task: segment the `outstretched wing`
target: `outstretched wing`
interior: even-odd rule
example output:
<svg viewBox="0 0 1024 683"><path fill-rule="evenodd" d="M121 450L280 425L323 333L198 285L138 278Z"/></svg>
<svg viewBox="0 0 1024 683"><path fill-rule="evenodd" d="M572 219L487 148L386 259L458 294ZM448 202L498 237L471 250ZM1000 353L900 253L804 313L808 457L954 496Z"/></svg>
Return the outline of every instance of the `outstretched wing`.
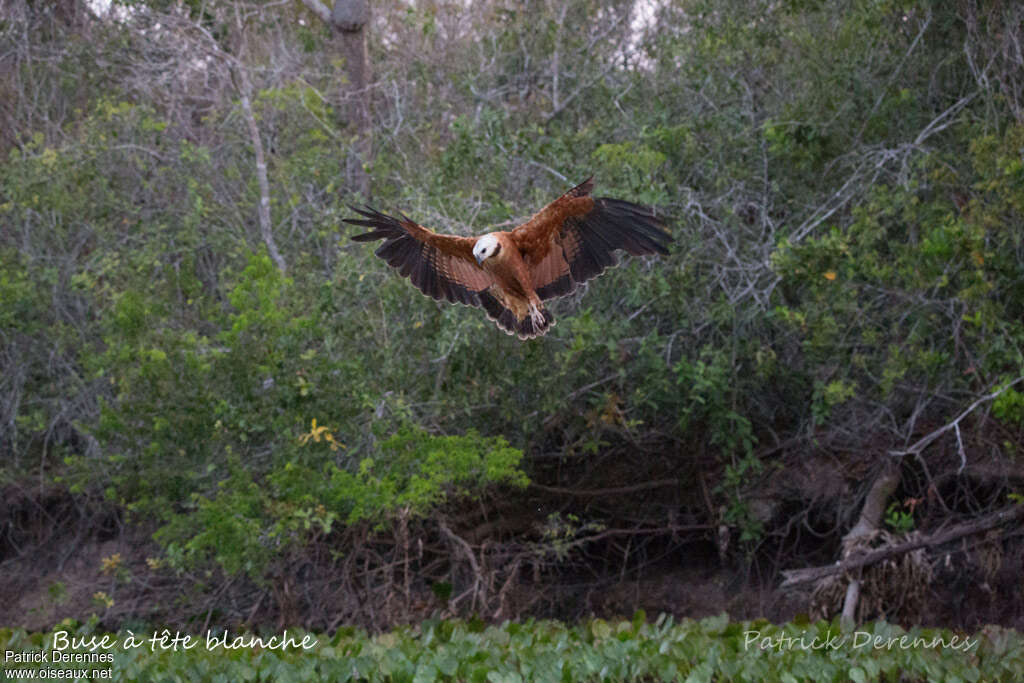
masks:
<svg viewBox="0 0 1024 683"><path fill-rule="evenodd" d="M404 216L400 219L379 212L368 207L364 209L348 207L366 218L344 218L345 223L372 228L372 231L352 237L354 241L361 242L384 239L384 243L374 253L395 268L425 294L435 299L475 306L481 305L478 293L494 284L492 278L476 264L472 251L477 238L437 234Z"/></svg>
<svg viewBox="0 0 1024 683"><path fill-rule="evenodd" d="M531 271L533 287L541 299L545 300L570 293L581 283L599 275L607 268L617 264L615 250L622 249L634 255L653 254L667 254L671 237L650 209L624 200L590 197L593 182L591 177L545 207L527 222L511 232L512 239L518 244Z"/></svg>

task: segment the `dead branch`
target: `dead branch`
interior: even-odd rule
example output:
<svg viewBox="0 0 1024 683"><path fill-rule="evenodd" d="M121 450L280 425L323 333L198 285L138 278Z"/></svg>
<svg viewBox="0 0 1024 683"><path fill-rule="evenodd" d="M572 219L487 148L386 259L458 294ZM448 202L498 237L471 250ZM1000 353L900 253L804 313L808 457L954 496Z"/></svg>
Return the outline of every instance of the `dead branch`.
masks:
<svg viewBox="0 0 1024 683"><path fill-rule="evenodd" d="M618 495L629 494L659 488L674 486L679 486L679 479L664 479L618 487L582 490L560 487L548 486L531 482L529 487L547 493L577 497L603 497L611 495Z"/></svg>
<svg viewBox="0 0 1024 683"><path fill-rule="evenodd" d="M959 440L959 423L979 406L983 403L993 400L1009 389L1024 380L1022 375L997 391L986 395L978 399L973 403L951 422L921 438L908 449L899 451L890 451L890 456L897 456L912 455L919 456L924 449L943 434L951 430L956 430ZM958 473L962 471L966 465L966 455L960 442L961 466Z"/></svg>
<svg viewBox="0 0 1024 683"><path fill-rule="evenodd" d="M782 571L784 579L781 588L787 588L817 580L831 575L871 565L888 558L899 555L924 547L938 546L960 538L982 532L1024 518L1024 505L1017 505L997 512L977 520L964 523L928 536L883 548L830 565Z"/></svg>
<svg viewBox="0 0 1024 683"><path fill-rule="evenodd" d="M481 571L480 566L473 552L472 548L467 541L453 532L444 521L439 521L439 528L443 535L463 550L472 568L474 576L474 584L471 590L473 607L475 607L478 595L482 603L486 603L486 582Z"/></svg>
<svg viewBox="0 0 1024 683"><path fill-rule="evenodd" d="M303 4L321 20L326 24L330 24L332 19L331 16L331 10L319 0L301 0Z"/></svg>
<svg viewBox="0 0 1024 683"><path fill-rule="evenodd" d="M865 538L874 534L882 520L888 499L898 486L900 479L899 469L889 461L873 482L864 502L860 516L856 524L843 538L843 556L848 557L859 549ZM852 626L861 587L860 576L852 578L847 588L840 622L846 627Z"/></svg>
<svg viewBox="0 0 1024 683"><path fill-rule="evenodd" d="M270 209L270 192L266 160L259 129L251 104L252 85L245 67L236 61L236 68L241 104L248 128L255 155L257 177L260 194L258 214L261 235L271 257L277 267L283 275L287 272L286 264L278 249L273 236ZM237 4L235 8L237 30L244 41L244 30Z"/></svg>

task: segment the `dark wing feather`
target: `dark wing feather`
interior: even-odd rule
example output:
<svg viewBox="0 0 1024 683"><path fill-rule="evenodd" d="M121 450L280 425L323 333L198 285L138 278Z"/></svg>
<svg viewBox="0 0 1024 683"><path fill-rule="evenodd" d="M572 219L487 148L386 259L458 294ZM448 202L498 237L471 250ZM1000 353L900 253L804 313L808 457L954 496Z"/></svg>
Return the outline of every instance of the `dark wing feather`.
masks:
<svg viewBox="0 0 1024 683"><path fill-rule="evenodd" d="M503 300L502 293L496 289L478 293L482 305L490 319L494 321L500 329L510 335L516 334L520 339L526 340L544 335L555 323L554 317L547 308L542 308L543 321L540 325L535 325L531 316L527 315L519 320L516 315L506 304Z"/></svg>
<svg viewBox="0 0 1024 683"><path fill-rule="evenodd" d="M671 237L650 209L627 201L610 198L589 198L593 180L589 179L543 209L528 222L510 233L519 245L531 270L534 288L541 299L545 300L570 293L581 283L595 277L617 262L615 251L621 249L634 255L667 254Z"/></svg>
<svg viewBox="0 0 1024 683"><path fill-rule="evenodd" d="M400 219L369 209L350 208L365 218L344 218L345 223L372 228L370 232L351 237L354 241L361 242L383 239L384 243L374 252L427 295L435 299L475 306L481 306L479 293L494 284L492 278L476 264L472 251L476 238L437 234L404 216Z"/></svg>
<svg viewBox="0 0 1024 683"><path fill-rule="evenodd" d="M497 324L497 326L508 334L514 334L518 325L517 319L513 311L508 308L496 297L488 291L480 293L479 297L481 302L481 306L485 309L487 316Z"/></svg>

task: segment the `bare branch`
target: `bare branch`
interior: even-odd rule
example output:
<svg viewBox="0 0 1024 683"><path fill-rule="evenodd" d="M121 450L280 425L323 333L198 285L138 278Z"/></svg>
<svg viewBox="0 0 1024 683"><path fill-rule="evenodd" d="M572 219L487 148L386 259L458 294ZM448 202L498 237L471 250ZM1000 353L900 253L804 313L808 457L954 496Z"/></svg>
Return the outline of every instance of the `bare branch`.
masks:
<svg viewBox="0 0 1024 683"><path fill-rule="evenodd" d="M322 21L329 25L332 23L331 10L319 0L301 0L302 3Z"/></svg>
<svg viewBox="0 0 1024 683"><path fill-rule="evenodd" d="M250 98L253 89L246 68L236 62L235 72L238 77L241 104L248 128L256 159L256 170L260 196L258 214L261 236L273 261L282 274L287 272L286 264L278 249L273 236L270 209L270 190L265 155L258 125L252 108ZM241 17L236 6L236 24L240 35L244 35Z"/></svg>
<svg viewBox="0 0 1024 683"><path fill-rule="evenodd" d="M535 160L529 160L527 163L538 167L550 173L564 182L570 182L568 178L551 167L539 162Z"/></svg>
<svg viewBox="0 0 1024 683"><path fill-rule="evenodd" d="M961 98L956 102L936 117L922 130L914 141L913 145L918 146L928 138L946 128L954 122L953 115L960 111L978 95L978 90Z"/></svg>
<svg viewBox="0 0 1024 683"><path fill-rule="evenodd" d="M892 456L918 455L929 445L949 430L959 429L958 425L963 419L983 403L993 400L1009 389L1024 380L1024 375L1016 379L997 391L979 398L951 422L921 438L908 449L888 452Z"/></svg>
<svg viewBox="0 0 1024 683"><path fill-rule="evenodd" d="M831 575L871 565L885 559L924 547L938 546L960 538L1013 522L1024 517L1024 505L1016 505L975 521L965 523L937 533L883 548L830 565L782 571L784 580L780 587L786 588L818 580Z"/></svg>
<svg viewBox="0 0 1024 683"><path fill-rule="evenodd" d="M630 494L653 489L673 486L677 487L681 484L678 479L662 479L621 487L580 490L569 488L548 486L531 482L529 487L543 492L566 496L581 497L604 497L612 495L619 495Z"/></svg>
<svg viewBox="0 0 1024 683"><path fill-rule="evenodd" d="M486 601L486 585L478 562L473 552L472 548L467 541L453 532L442 519L439 523L439 528L443 535L463 550L472 568L474 576L474 584L470 591L472 595L472 606L475 607L478 596L482 603Z"/></svg>
<svg viewBox="0 0 1024 683"><path fill-rule="evenodd" d="M871 118L877 111L890 87L902 71L904 66L930 25L932 20L932 13L931 8L928 8L927 15L922 23L918 32L905 54L890 76L889 80L885 87L880 89L878 96L870 112L865 118L864 122L857 136L857 140L861 139L868 125Z"/></svg>

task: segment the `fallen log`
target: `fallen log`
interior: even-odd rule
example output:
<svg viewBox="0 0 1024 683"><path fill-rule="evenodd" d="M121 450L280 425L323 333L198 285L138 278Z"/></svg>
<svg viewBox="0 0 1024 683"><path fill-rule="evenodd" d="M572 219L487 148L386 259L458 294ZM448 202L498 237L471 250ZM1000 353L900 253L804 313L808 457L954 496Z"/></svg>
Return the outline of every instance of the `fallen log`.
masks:
<svg viewBox="0 0 1024 683"><path fill-rule="evenodd" d="M1024 518L1024 503L1001 510L973 521L963 523L914 540L882 548L829 565L787 570L782 572L784 578L781 588L787 588L801 584L815 581L827 576L871 565L885 559L912 551L922 547L938 546L963 537L971 535Z"/></svg>

